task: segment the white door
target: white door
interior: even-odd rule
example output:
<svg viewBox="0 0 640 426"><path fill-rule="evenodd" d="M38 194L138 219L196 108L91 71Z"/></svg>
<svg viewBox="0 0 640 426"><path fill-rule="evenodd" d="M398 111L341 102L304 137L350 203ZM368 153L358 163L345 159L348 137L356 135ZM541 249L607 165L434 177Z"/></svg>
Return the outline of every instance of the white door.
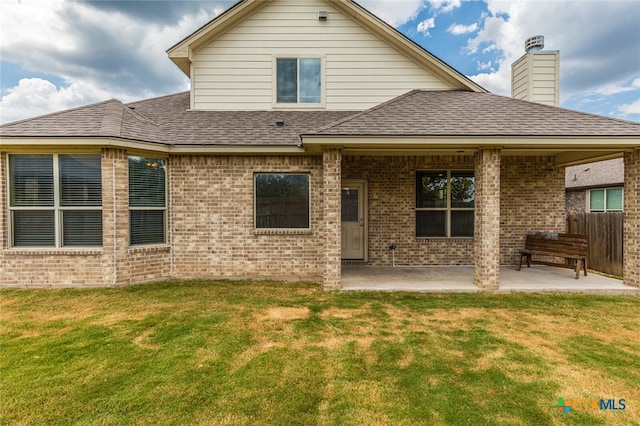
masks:
<svg viewBox="0 0 640 426"><path fill-rule="evenodd" d="M366 185L364 181L343 181L342 188L342 260L365 260L366 246L366 210L365 199Z"/></svg>

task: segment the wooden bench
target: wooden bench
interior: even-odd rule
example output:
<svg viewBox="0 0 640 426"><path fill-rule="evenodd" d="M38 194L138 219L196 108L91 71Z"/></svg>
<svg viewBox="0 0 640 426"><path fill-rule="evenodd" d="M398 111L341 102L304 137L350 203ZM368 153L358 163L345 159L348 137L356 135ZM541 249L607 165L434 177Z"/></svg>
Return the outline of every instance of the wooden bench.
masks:
<svg viewBox="0 0 640 426"><path fill-rule="evenodd" d="M526 256L527 267L530 267L533 255L539 256L560 257L575 261L576 280L579 278L581 268L587 277L587 267L588 239L586 235L570 234L548 233L539 233L531 232L527 234L524 250L520 250L520 259L518 269L520 272L523 260ZM535 262L549 265L573 268L573 265L545 262Z"/></svg>

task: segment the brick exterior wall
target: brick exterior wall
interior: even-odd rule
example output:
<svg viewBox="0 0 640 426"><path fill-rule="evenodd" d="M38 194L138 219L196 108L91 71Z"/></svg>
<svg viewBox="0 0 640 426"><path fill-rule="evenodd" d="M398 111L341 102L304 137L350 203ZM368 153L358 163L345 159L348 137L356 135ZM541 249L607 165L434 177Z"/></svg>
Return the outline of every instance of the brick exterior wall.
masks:
<svg viewBox="0 0 640 426"><path fill-rule="evenodd" d="M518 263L518 251L524 247L527 231L565 232L566 225L564 175L564 167L556 167L554 157L512 156L504 156L501 163L501 198L500 263L504 265L513 265Z"/></svg>
<svg viewBox="0 0 640 426"><path fill-rule="evenodd" d="M324 288L327 290L335 290L340 289L341 285L341 203L342 183L341 172L342 154L341 149L325 149L323 153L323 225L325 233L324 238Z"/></svg>
<svg viewBox="0 0 640 426"><path fill-rule="evenodd" d="M624 157L625 175L624 214L624 254L623 275L624 283L631 286L640 287L640 149L637 149L632 152L626 153Z"/></svg>
<svg viewBox="0 0 640 426"><path fill-rule="evenodd" d="M500 244L500 229L501 217L500 213L501 185L501 156L500 149L480 149L475 155L475 186L476 190L475 207L475 256L474 281L477 287L490 290L499 288Z"/></svg>
<svg viewBox="0 0 640 426"><path fill-rule="evenodd" d="M441 169L474 170L473 157L467 156L345 156L342 165L342 179L366 179L368 184L368 216L369 254L368 263L375 266L390 266L392 262L392 254L388 247L393 244L397 247L395 254L396 264L421 266L430 265L473 265L473 238L416 238L415 225L415 182L416 170Z"/></svg>
<svg viewBox="0 0 640 426"><path fill-rule="evenodd" d="M324 276L324 232L322 191L323 179L322 156L187 156L170 157L170 176L171 200L172 276L183 278L246 277L301 279L319 279ZM291 172L310 173L311 191L311 230L272 231L254 229L254 176L255 172Z"/></svg>
<svg viewBox="0 0 640 426"><path fill-rule="evenodd" d="M326 288L339 288L340 266L340 179L366 179L368 184L369 264L374 265L391 265L390 244L396 244L396 263L403 265L471 265L474 261L474 239L415 238L415 170L440 169L474 170L475 166L473 156L343 156L339 150L328 150L321 156L206 156L174 155L167 160L168 190L167 245L129 247L128 178L127 151L105 147L102 151L103 217L103 247L89 250L53 249L47 250L11 248L9 242L6 170L7 156L3 152L0 162L0 284L15 286L100 286L121 285L171 278L200 278L239 277L299 279L323 281ZM555 168L552 157L503 157L501 161L501 193L500 262L513 265L527 230L562 231L564 223L564 192L562 171ZM254 229L254 176L256 172L298 172L311 174L311 228L307 230L275 231Z"/></svg>

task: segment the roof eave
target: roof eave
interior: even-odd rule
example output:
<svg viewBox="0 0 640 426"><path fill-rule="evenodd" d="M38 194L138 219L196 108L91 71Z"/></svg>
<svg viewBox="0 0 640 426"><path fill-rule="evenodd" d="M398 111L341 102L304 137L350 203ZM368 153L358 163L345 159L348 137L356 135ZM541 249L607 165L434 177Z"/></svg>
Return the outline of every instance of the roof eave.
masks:
<svg viewBox="0 0 640 426"><path fill-rule="evenodd" d="M169 57L189 78L190 76L190 66L192 59L192 53L213 38L226 31L236 25L250 14L263 7L272 0L241 0L223 13L219 15L173 46L166 51Z"/></svg>

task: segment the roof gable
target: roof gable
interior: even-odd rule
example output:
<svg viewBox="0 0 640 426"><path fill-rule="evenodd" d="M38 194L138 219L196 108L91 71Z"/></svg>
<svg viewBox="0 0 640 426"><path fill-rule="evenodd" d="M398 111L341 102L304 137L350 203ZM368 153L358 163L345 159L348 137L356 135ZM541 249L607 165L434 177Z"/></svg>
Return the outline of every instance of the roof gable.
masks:
<svg viewBox="0 0 640 426"><path fill-rule="evenodd" d="M345 16L370 32L426 70L435 75L453 88L481 92L487 91L450 66L356 3L350 0L323 0L327 5L331 5ZM167 50L170 59L190 78L191 65L195 51L203 47L245 20L257 11L274 2L274 0L243 0L205 25L186 38ZM297 0L297 4L305 0Z"/></svg>

